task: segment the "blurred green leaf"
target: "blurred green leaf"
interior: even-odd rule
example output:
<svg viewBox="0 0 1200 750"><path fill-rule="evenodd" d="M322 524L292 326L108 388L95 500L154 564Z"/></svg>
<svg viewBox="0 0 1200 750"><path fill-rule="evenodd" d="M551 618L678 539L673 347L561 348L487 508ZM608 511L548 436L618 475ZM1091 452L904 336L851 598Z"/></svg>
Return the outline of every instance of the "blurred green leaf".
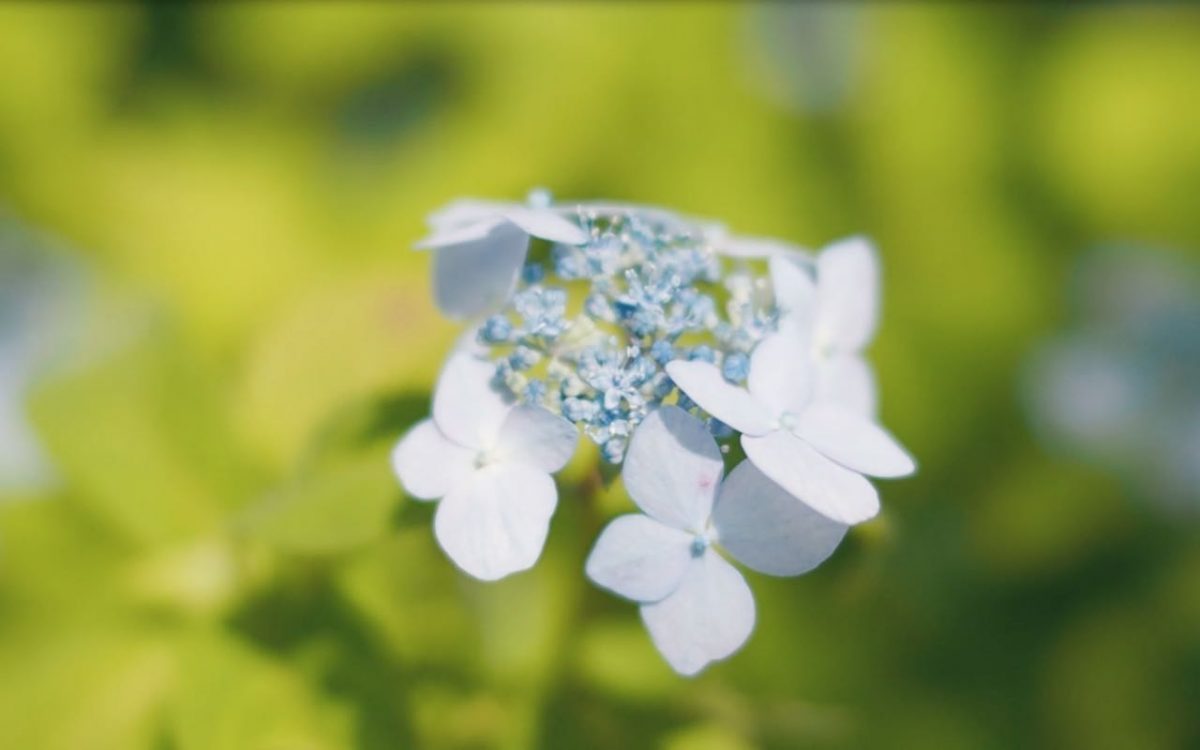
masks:
<svg viewBox="0 0 1200 750"><path fill-rule="evenodd" d="M51 497L40 500L0 504L0 621L10 626L33 620L40 629L46 622L65 617L89 619L88 613L112 611L118 601L123 605L114 575L129 559L128 547L61 497Z"/></svg>
<svg viewBox="0 0 1200 750"><path fill-rule="evenodd" d="M73 487L69 497L134 542L145 545L180 540L220 524L225 511L242 501L245 481L222 421L224 412L209 375L166 330L155 330L124 350L94 364L67 373L40 384L31 396L30 410L34 424L57 465Z"/></svg>
<svg viewBox="0 0 1200 750"><path fill-rule="evenodd" d="M461 580L456 570L437 546L426 521L411 528L402 529L354 557L339 573L338 587L364 619L385 649L408 667L464 670L478 655L478 638L474 623L462 606Z"/></svg>
<svg viewBox="0 0 1200 750"><path fill-rule="evenodd" d="M665 739L661 746L662 750L753 750L754 745L728 728L717 725L708 724L693 727L673 733Z"/></svg>
<svg viewBox="0 0 1200 750"><path fill-rule="evenodd" d="M635 613L636 605L630 604L626 616L619 619L597 621L590 624L579 636L574 656L581 679L594 688L624 700L637 701L655 701L669 695L677 685L677 677L656 652L648 634Z"/></svg>
<svg viewBox="0 0 1200 750"><path fill-rule="evenodd" d="M326 695L322 695L295 670L270 659L231 637L212 633L202 633L187 642L181 657L181 682L169 709L172 739L179 750L331 750L355 747L351 710Z"/></svg>
<svg viewBox="0 0 1200 750"><path fill-rule="evenodd" d="M173 651L161 633L125 623L124 627L69 628L61 621L55 627L40 630L37 638L53 640L54 648L29 648L30 641L6 639L0 647L0 657L5 665L0 684L0 747L48 750L134 750L153 747L158 731L157 716L174 680L178 677Z"/></svg>
<svg viewBox="0 0 1200 750"><path fill-rule="evenodd" d="M382 536L397 512L401 489L391 467L390 453L396 441L410 426L429 412L429 396L423 393L380 396L372 395L343 405L311 433L308 443L294 470L281 487L248 511L240 528L269 544L297 553L317 554L342 552Z"/></svg>
<svg viewBox="0 0 1200 750"><path fill-rule="evenodd" d="M299 302L280 320L271 325L250 350L235 412L239 430L262 459L272 466L286 466L295 461L321 428L336 418L345 405L387 390L427 390L437 373L442 354L450 344L454 329L445 322L433 322L425 281L384 279L373 276L343 282Z"/></svg>
<svg viewBox="0 0 1200 750"><path fill-rule="evenodd" d="M391 470L388 451L375 450L301 473L247 516L246 529L262 540L294 552L318 554L343 551L363 544L382 535L395 511L400 492Z"/></svg>

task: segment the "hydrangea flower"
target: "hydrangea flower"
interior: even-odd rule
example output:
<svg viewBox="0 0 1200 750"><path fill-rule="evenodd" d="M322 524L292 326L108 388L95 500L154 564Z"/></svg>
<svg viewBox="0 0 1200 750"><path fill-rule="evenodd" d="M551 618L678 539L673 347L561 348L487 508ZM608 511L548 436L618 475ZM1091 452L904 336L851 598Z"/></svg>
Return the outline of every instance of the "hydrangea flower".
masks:
<svg viewBox="0 0 1200 750"><path fill-rule="evenodd" d="M831 244L818 255L814 264L797 262L797 257L776 254L770 258L770 272L776 299L783 313L786 327L793 327L812 344L814 393L818 399L834 401L870 417L876 413L876 388L873 374L862 353L873 337L877 324L879 300L879 270L876 250L865 238L854 237ZM814 265L815 279L807 268Z"/></svg>
<svg viewBox="0 0 1200 750"><path fill-rule="evenodd" d="M702 422L676 406L665 406L650 414L634 433L623 473L626 490L642 512L618 517L604 529L587 561L586 572L595 583L637 603L653 642L673 669L685 675L695 674L712 661L723 659L743 646L755 624L755 601L743 576L718 552L718 548L753 570L777 576L799 575L816 567L834 551L848 528L810 510L764 476L749 462L741 462L722 483L723 459L717 444Z"/></svg>
<svg viewBox="0 0 1200 750"><path fill-rule="evenodd" d="M865 417L832 401L815 400L808 343L794 331L782 331L763 340L751 354L747 388L730 384L717 367L707 362L676 360L667 365L667 371L681 390L704 410L742 434L741 443L746 455L765 475L829 518L852 525L874 517L880 508L876 490L862 475L885 477L905 476L915 470L915 463L891 435Z"/></svg>
<svg viewBox="0 0 1200 750"><path fill-rule="evenodd" d="M511 294L525 260L531 237L571 244L582 244L587 238L581 229L545 205L547 199L536 193L531 196L531 205L470 200L456 202L430 217L432 234L418 243L417 247L434 251L434 282L435 300L442 311L451 317L470 318L502 305Z"/></svg>
<svg viewBox="0 0 1200 750"><path fill-rule="evenodd" d="M491 384L492 366L467 352L458 352L447 363L435 388L432 418L416 424L398 444L392 454L393 468L408 494L420 500L441 500L433 522L436 538L447 555L464 571L481 580L494 580L532 566L540 555L557 502L557 491L550 475L566 466L579 439L573 425L535 406L509 404Z"/></svg>
<svg viewBox="0 0 1200 750"><path fill-rule="evenodd" d="M532 566L540 554L557 500L552 474L568 462L580 431L596 444L604 461L621 464L626 489L641 513L619 517L606 527L585 566L592 581L638 603L652 640L674 669L689 676L738 650L753 630L756 609L747 582L726 557L758 572L783 576L805 573L830 555L849 527L878 513L878 493L864 475L890 477L913 472L914 461L874 420L874 381L861 353L875 331L879 275L874 251L861 239L842 241L813 257L798 247L772 239L737 237L718 224L643 206L590 203L554 206L545 193L535 193L528 205L460 201L435 214L426 247L435 249L435 287L441 309L456 317L480 316L464 334L436 386L432 418L415 426L393 452L394 468L406 490L417 499L441 499L433 527L439 543L460 568L479 579L496 579ZM725 450L717 441L739 439L748 456L723 479Z"/></svg>

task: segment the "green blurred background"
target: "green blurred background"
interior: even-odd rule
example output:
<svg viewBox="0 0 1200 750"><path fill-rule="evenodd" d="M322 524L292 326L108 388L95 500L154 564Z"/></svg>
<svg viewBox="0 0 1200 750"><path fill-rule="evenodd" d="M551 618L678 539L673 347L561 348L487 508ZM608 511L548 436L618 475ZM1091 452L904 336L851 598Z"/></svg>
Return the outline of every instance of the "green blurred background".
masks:
<svg viewBox="0 0 1200 750"><path fill-rule="evenodd" d="M1200 14L1184 6L825 5L461 4L60 5L13 2L0 9L0 410L0 748L192 750L326 748L1200 748L1200 512L1163 509L1144 473L1116 473L1038 438L1022 393L1031 350L1074 325L1069 280L1088 249L1116 241L1151 248L1192 269L1200 248ZM463 579L432 543L429 507L403 499L385 460L393 441L426 410L430 384L457 331L432 309L427 256L409 251L430 211L457 195L518 199L540 184L563 198L603 197L660 204L814 247L858 231L876 238L885 264L884 326L874 347L885 421L921 462L916 478L882 484L883 516L856 530L829 563L799 580L752 578L760 624L745 650L692 681L676 678L654 652L632 606L590 587L581 564L601 520L583 509L588 454L560 478L561 505L537 569L490 586ZM629 507L615 487L600 499L605 514Z"/></svg>

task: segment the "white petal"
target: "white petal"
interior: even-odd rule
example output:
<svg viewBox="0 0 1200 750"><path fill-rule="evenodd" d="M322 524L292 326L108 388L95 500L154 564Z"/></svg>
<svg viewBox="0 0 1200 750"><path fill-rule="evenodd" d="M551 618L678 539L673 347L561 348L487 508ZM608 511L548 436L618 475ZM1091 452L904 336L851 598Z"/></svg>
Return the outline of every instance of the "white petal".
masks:
<svg viewBox="0 0 1200 750"><path fill-rule="evenodd" d="M433 420L443 434L460 445L478 450L488 449L494 446L500 429L511 408L501 393L492 384L495 368L493 364L466 351L452 353L444 366L435 389L433 403Z"/></svg>
<svg viewBox="0 0 1200 750"><path fill-rule="evenodd" d="M443 248L481 240L498 227L504 222L503 217L496 216L490 218L458 224L448 224L437 227L433 233L415 243L415 248L421 250Z"/></svg>
<svg viewBox="0 0 1200 750"><path fill-rule="evenodd" d="M877 388L873 372L869 364L859 354L844 354L826 358L818 358L815 368L815 382L813 402L830 402L843 406L860 415L873 419L877 412Z"/></svg>
<svg viewBox="0 0 1200 750"><path fill-rule="evenodd" d="M770 258L776 256L797 256L804 257L808 253L802 248L776 239L759 237L747 237L724 234L717 237L714 241L714 249L720 254L729 257L752 259Z"/></svg>
<svg viewBox="0 0 1200 750"><path fill-rule="evenodd" d="M530 405L521 405L512 409L501 426L494 451L500 459L527 465L548 473L555 473L564 467L574 453L578 440L578 431L574 425L541 407Z"/></svg>
<svg viewBox="0 0 1200 750"><path fill-rule="evenodd" d="M789 330L768 336L758 343L751 354L748 388L754 399L768 408L773 414L778 415L786 411L797 411L809 400L812 380L810 348L807 340L796 331Z"/></svg>
<svg viewBox="0 0 1200 750"><path fill-rule="evenodd" d="M469 198L455 200L432 214L427 219L427 224L437 229L478 222L498 217L506 210L513 206L513 202L507 202Z"/></svg>
<svg viewBox="0 0 1200 750"><path fill-rule="evenodd" d="M485 237L439 247L434 256L435 297L438 307L448 316L462 318L473 317L498 308L506 302L514 289L528 249L528 236L513 225L503 222L490 229Z"/></svg>
<svg viewBox="0 0 1200 750"><path fill-rule="evenodd" d="M630 514L616 518L603 530L586 562L586 573L593 582L622 596L638 602L655 602L674 592L678 587L693 558L691 550L693 536L683 531L672 528L642 514Z"/></svg>
<svg viewBox="0 0 1200 750"><path fill-rule="evenodd" d="M442 500L435 515L434 530L439 543L450 558L465 572L481 580L495 580L533 566L542 551L557 500L556 489L552 479L544 472L518 464L495 464L476 471L469 481L461 483Z"/></svg>
<svg viewBox="0 0 1200 750"><path fill-rule="evenodd" d="M431 500L439 498L451 491L456 483L472 471L475 451L456 444L442 434L430 418L414 426L395 447L392 454L393 469L408 494L416 499Z"/></svg>
<svg viewBox="0 0 1200 750"><path fill-rule="evenodd" d="M831 555L843 538L848 527L816 512L769 479L749 461L742 461L729 475L723 484L715 507L713 521L718 533L717 542L738 561L759 572L780 576L792 576L804 573L816 567Z"/></svg>
<svg viewBox="0 0 1200 750"><path fill-rule="evenodd" d="M655 645L671 667L684 676L695 675L711 662L730 656L746 642L755 625L755 607L753 597L744 579L738 571L710 549L691 563L677 590L661 601L640 606L641 616Z"/></svg>
<svg viewBox="0 0 1200 750"><path fill-rule="evenodd" d="M684 531L702 532L707 524L712 506L723 471L723 460L717 444L703 422L675 406L664 406L650 413L634 431L622 471L623 482L629 495L642 510L662 523Z"/></svg>
<svg viewBox="0 0 1200 750"><path fill-rule="evenodd" d="M859 473L882 477L894 477L907 475L915 472L915 462L889 433L866 418L838 405L827 403L818 403L807 408L800 416L794 432L827 457Z"/></svg>
<svg viewBox="0 0 1200 750"><path fill-rule="evenodd" d="M847 524L855 524L872 518L880 511L877 491L862 475L849 470L823 456L799 438L781 430L759 437L743 436L741 442L747 456L766 476L813 509L832 520Z"/></svg>
<svg viewBox="0 0 1200 750"><path fill-rule="evenodd" d="M770 276L776 302L786 319L795 320L803 324L810 324L816 302L816 285L809 270L801 266L797 259L791 256L775 255L768 260Z"/></svg>
<svg viewBox="0 0 1200 750"><path fill-rule="evenodd" d="M819 255L817 261L818 306L817 341L819 346L832 348L838 351L859 351L870 341L876 328L879 300L879 267L875 249L865 238L855 237L832 244Z"/></svg>
<svg viewBox="0 0 1200 750"><path fill-rule="evenodd" d="M729 383L715 365L706 362L677 360L666 364L666 370L677 386L703 409L738 431L747 434L762 434L770 429L774 415L745 390Z"/></svg>
<svg viewBox="0 0 1200 750"><path fill-rule="evenodd" d="M549 209L535 209L523 207L513 207L504 212L504 217L530 235L551 241L574 245L584 244L588 239L587 233L577 225Z"/></svg>

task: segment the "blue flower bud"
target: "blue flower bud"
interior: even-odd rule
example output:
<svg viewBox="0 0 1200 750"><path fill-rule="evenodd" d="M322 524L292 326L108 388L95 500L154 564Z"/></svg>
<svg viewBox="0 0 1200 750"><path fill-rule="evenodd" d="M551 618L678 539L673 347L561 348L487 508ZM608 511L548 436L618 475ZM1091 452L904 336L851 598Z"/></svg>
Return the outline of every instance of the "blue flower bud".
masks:
<svg viewBox="0 0 1200 750"><path fill-rule="evenodd" d="M588 296L585 302L585 312L597 321L610 321L614 319L613 309L608 300L602 294L594 293Z"/></svg>
<svg viewBox="0 0 1200 750"><path fill-rule="evenodd" d="M514 371L520 371L526 370L537 364L540 360L541 356L537 351L525 346L518 346L509 356L508 361Z"/></svg>
<svg viewBox="0 0 1200 750"><path fill-rule="evenodd" d="M523 400L529 403L539 403L543 401L547 392L547 388L545 382L536 379L529 381L525 387L523 395Z"/></svg>
<svg viewBox="0 0 1200 750"><path fill-rule="evenodd" d="M658 340L650 347L649 352L652 359L660 365L664 365L671 361L675 358L675 352L674 347L670 341L666 340Z"/></svg>
<svg viewBox="0 0 1200 750"><path fill-rule="evenodd" d="M513 328L511 323L507 318L502 315L493 315L487 319L479 331L479 340L485 344L498 344L507 342L512 334Z"/></svg>
<svg viewBox="0 0 1200 750"><path fill-rule="evenodd" d="M567 398L562 403L562 413L565 418L573 422L588 421L594 418L601 409L594 401L582 398Z"/></svg>
<svg viewBox="0 0 1200 750"><path fill-rule="evenodd" d="M527 284L536 284L541 282L545 276L545 269L540 263L527 263L522 269L522 281Z"/></svg>
<svg viewBox="0 0 1200 750"><path fill-rule="evenodd" d="M601 448L601 452L604 459L610 463L620 463L624 456L627 446L627 440L622 437L613 437L606 441Z"/></svg>
<svg viewBox="0 0 1200 750"><path fill-rule="evenodd" d="M747 378L749 370L749 359L747 355L741 352L734 352L727 355L722 363L722 373L725 379L735 384L740 384Z"/></svg>
<svg viewBox="0 0 1200 750"><path fill-rule="evenodd" d="M576 248L564 245L554 245L552 252L552 261L556 275L565 280L573 280L586 278L586 263L582 255Z"/></svg>

